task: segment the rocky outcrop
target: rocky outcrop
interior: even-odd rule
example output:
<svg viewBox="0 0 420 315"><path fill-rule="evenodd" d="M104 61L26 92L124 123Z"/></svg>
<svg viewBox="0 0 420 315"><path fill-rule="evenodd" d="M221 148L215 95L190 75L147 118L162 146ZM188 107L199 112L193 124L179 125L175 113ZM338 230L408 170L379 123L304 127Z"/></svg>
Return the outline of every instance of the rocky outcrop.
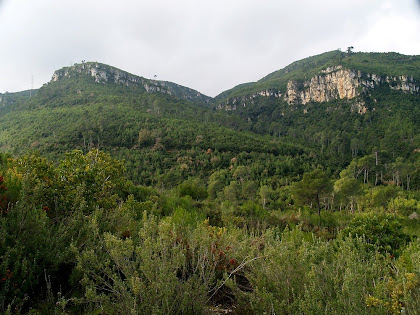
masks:
<svg viewBox="0 0 420 315"><path fill-rule="evenodd" d="M165 82L149 80L133 75L121 70L97 63L85 63L83 64L77 64L71 67L58 70L53 74L52 79L53 82L58 81L65 77L70 77L79 74L85 74L93 77L96 83L113 83L127 85L137 85L139 84L143 85L147 92L159 92L171 95L171 91L165 87Z"/></svg>
<svg viewBox="0 0 420 315"><path fill-rule="evenodd" d="M419 94L419 87L412 77L404 76L383 78L374 74L363 75L360 71L357 72L352 70L344 69L340 66L336 67L328 68L320 72L322 73L313 77L309 81L300 82L296 81L288 81L287 88L285 94L284 99L289 105L305 104L309 102L326 102L335 99L353 99L369 89L373 89L381 84L388 84L391 88L415 94Z"/></svg>
<svg viewBox="0 0 420 315"><path fill-rule="evenodd" d="M262 91L261 91L248 96L245 96L233 98L229 98L225 103L221 103L216 106L217 110L233 111L237 109L237 106L241 106L246 107L248 102L249 103L254 104L254 99L261 96L264 97L272 97L279 98L283 95L280 91L267 89Z"/></svg>
<svg viewBox="0 0 420 315"><path fill-rule="evenodd" d="M55 82L61 80L62 78L76 76L76 75L85 74L93 78L96 83L101 84L111 83L120 84L128 86L133 85L140 85L149 93L159 93L166 94L193 101L209 102L210 98L196 91L170 82L146 79L129 73L110 66L108 66L100 63L90 62L89 63L75 64L74 66L61 69L54 72L51 81Z"/></svg>
<svg viewBox="0 0 420 315"><path fill-rule="evenodd" d="M310 102L327 102L334 99L357 99L352 106L352 110L361 114L366 113L367 109L363 101L356 97L362 93L366 93L369 89L373 89L382 84L388 84L391 89L399 90L417 95L420 87L413 77L406 76L390 77L391 76L381 77L375 74L364 74L360 71L345 69L341 66L327 67L309 80L304 81L288 80L285 92L278 90L264 90L251 95L227 99L224 103L216 105L216 109L230 111L235 110L240 106L246 107L249 103L252 105L257 97L282 97L290 105L304 105Z"/></svg>
<svg viewBox="0 0 420 315"><path fill-rule="evenodd" d="M413 77L404 76L394 77L390 77L386 76L385 81L390 84L391 89L401 90L407 92L411 92L409 93L415 94L419 93L419 85L417 85L413 78Z"/></svg>
<svg viewBox="0 0 420 315"><path fill-rule="evenodd" d="M37 90L26 90L28 91L14 92L5 92L4 94L0 93L0 108L2 108L12 106L16 104L21 101L25 101L31 97L31 95L35 95L37 92Z"/></svg>
<svg viewBox="0 0 420 315"><path fill-rule="evenodd" d="M290 104L299 104L297 103L305 104L311 101L318 102L325 102L330 100L339 98L341 99L345 98L350 99L356 97L357 93L356 91L360 84L357 79L357 75L354 71L339 69L329 73L325 73L315 76L309 81L305 81L303 84L303 89L300 89L296 81L288 81L287 90L285 94L285 100Z"/></svg>
<svg viewBox="0 0 420 315"><path fill-rule="evenodd" d="M366 114L368 110L365 102L361 100L357 100L357 101L353 103L351 107L351 111L354 112L361 114Z"/></svg>

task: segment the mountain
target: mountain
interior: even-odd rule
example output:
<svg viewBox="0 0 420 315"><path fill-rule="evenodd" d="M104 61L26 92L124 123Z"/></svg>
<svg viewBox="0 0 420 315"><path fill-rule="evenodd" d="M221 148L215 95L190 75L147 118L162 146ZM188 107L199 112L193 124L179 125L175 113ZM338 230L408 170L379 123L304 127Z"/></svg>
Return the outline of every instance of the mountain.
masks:
<svg viewBox="0 0 420 315"><path fill-rule="evenodd" d="M0 94L0 313L137 314L281 314L365 314L418 314L420 295L420 220L420 125L418 57L395 54L371 54L334 51L298 61L255 82L243 84L214 98L172 83L146 79L101 63L84 63L57 70L50 81L38 90Z"/></svg>
<svg viewBox="0 0 420 315"><path fill-rule="evenodd" d="M274 72L256 82L240 85L217 96L213 103L214 108L239 121L242 129L261 134L267 134L292 141L314 149L327 160L326 164L340 168L348 164L352 159L368 155L375 151L383 151L383 161L389 161L389 156L418 160L417 151L420 141L419 135L420 117L419 99L420 77L420 56L407 56L395 53L360 53L333 51L294 62L283 69Z"/></svg>
<svg viewBox="0 0 420 315"><path fill-rule="evenodd" d="M86 63L78 64L55 71L52 78L52 82L62 81L63 78L79 78L84 75L90 76L95 83L106 84L114 84L137 88L143 88L145 92L152 93L158 92L163 94L167 94L182 99L202 104L208 103L211 99L211 98L204 95L199 92L183 86L170 82L146 79L107 65L95 62L88 62ZM82 89L77 91L81 93Z"/></svg>
<svg viewBox="0 0 420 315"><path fill-rule="evenodd" d="M308 88L312 88L313 92L320 92L333 93L342 86L339 96L341 98L346 97L353 98L357 93L351 90L363 86L367 88L373 87L385 82L389 84L395 89L399 89L419 94L420 66L420 56L407 56L396 53L345 53L337 50L306 58L295 62L280 70L274 72L255 82L240 85L217 96L216 100L220 103L224 100L227 105L239 97L252 97L257 95L266 96L283 96L286 101L290 95L290 102L324 101L328 99L308 95ZM304 92L304 96L299 99L293 99L293 95L298 92ZM346 94L344 83L346 83L350 92ZM321 86L329 83L330 86Z"/></svg>
<svg viewBox="0 0 420 315"><path fill-rule="evenodd" d="M55 71L50 81L38 90L0 95L0 144L3 151L21 154L31 150L38 151L54 160L73 148L85 150L96 147L112 153L114 157L126 159L131 178L149 185L157 176L171 185L191 176L207 176L216 170L228 167L235 161L255 167L254 179L259 180L274 175L292 178L318 165L336 174L352 161L377 152L384 167L400 158L412 164L418 159L420 115L419 102L420 57L389 53L360 53L332 51L295 62L266 76L257 82L242 84L213 98L174 83L147 79L98 62L81 63Z"/></svg>
<svg viewBox="0 0 420 315"><path fill-rule="evenodd" d="M274 173L276 169L283 169L282 174L293 177L312 167L309 155L310 151L302 146L289 143L268 136L231 128L235 123L235 119L229 119L224 115L210 108L212 99L194 90L172 83L146 79L103 64L95 63L84 63L57 70L53 75L51 81L38 90L35 96L24 95L25 100L16 103L12 110L0 110L0 144L3 152L10 152L17 155L31 151L38 152L55 161L72 149L87 151L92 148L98 148L110 153L115 157L125 159L129 177L139 183L151 185L158 178L163 185L174 185L191 176L208 176L216 170L229 167L233 162L262 164L268 173Z"/></svg>

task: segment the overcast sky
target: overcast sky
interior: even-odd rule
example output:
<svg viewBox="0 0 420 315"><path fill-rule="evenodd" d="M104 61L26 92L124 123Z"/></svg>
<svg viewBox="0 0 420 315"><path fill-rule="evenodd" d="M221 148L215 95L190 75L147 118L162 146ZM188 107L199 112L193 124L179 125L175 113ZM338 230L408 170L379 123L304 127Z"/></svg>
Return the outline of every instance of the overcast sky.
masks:
<svg viewBox="0 0 420 315"><path fill-rule="evenodd" d="M30 89L32 75L35 89L48 81L55 70L84 60L102 62L140 76L170 81L193 88L212 97L238 84L256 80L299 59L339 48L343 50L352 45L355 51L399 52L405 54L420 54L420 6L418 0L235 0L70 0L0 0L0 93Z"/></svg>

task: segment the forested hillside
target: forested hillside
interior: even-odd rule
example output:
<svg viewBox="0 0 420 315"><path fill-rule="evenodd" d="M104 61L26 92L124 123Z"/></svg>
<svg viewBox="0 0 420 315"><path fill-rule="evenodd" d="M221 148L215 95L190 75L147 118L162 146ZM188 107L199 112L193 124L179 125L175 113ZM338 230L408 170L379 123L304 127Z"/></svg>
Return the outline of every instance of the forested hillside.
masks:
<svg viewBox="0 0 420 315"><path fill-rule="evenodd" d="M216 97L216 108L234 119L241 118L240 128L259 134L268 134L276 138L301 144L314 150L327 168L337 173L355 159L366 159L372 172L373 168L381 168L382 180L389 181L395 180L395 175L390 172L385 180L383 175L385 170L390 171L397 161L404 164L413 174L418 171L419 125L420 110L419 103L419 68L420 58L416 56L406 56L394 53L383 54L373 53L358 53L334 51L298 61L281 70L275 72L255 83L237 87ZM375 174L373 181L377 184L379 180Z"/></svg>
<svg viewBox="0 0 420 315"><path fill-rule="evenodd" d="M88 62L57 70L50 81L38 90L0 94L0 313L67 314L322 314L418 314L420 297L420 173L419 57L396 54L353 53L350 49L346 52L335 51L298 61L254 83L246 83L212 98L174 83L146 79L100 63Z"/></svg>

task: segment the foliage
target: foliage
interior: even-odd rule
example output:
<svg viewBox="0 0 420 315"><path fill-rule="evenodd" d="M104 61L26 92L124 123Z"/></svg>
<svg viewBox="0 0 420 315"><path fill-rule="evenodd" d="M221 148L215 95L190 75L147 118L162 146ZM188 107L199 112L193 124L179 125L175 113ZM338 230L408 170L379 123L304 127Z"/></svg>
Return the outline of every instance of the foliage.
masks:
<svg viewBox="0 0 420 315"><path fill-rule="evenodd" d="M309 204L316 203L318 210L318 212L320 215L321 201L322 196L327 194L331 192L332 186L330 180L326 174L322 171L317 169L309 173L305 173L303 177L302 181L295 183L294 188L293 187L295 197L297 201L303 204Z"/></svg>
<svg viewBox="0 0 420 315"><path fill-rule="evenodd" d="M344 235L350 235L354 237L358 236L364 238L371 248L376 248L383 253L387 252L397 256L401 252L398 250L411 240L408 235L403 232L401 223L397 219L390 216L384 216L382 217L370 214L365 215L359 215L354 218L343 232Z"/></svg>
<svg viewBox="0 0 420 315"><path fill-rule="evenodd" d="M386 262L379 256L366 252L363 247L364 242L361 238L351 239L340 238L333 242L325 242L315 238L311 239L304 233L298 229L290 231L284 231L280 239L276 230L268 231L264 236L264 246L261 255L262 259L257 260L250 267L246 275L254 289L251 293L245 293L236 289L241 312L248 313L264 314L269 312L278 314L303 313L316 314L326 312L334 314L342 313L347 314L367 312L365 297L369 292L373 292L375 281L379 281L386 269Z"/></svg>
<svg viewBox="0 0 420 315"><path fill-rule="evenodd" d="M110 234L104 234L99 241L102 246L82 251L78 256L78 269L83 275L82 283L84 287L85 294L81 302L90 304L93 309L100 309L109 314L117 312L130 313L169 314L200 313L205 303L205 288L198 274L194 275L183 274L183 270L188 269L188 249L181 243L177 243L175 238L171 237L174 231L169 221L163 221L158 224L155 219L145 217L143 221L143 226L140 230L138 238L122 240Z"/></svg>
<svg viewBox="0 0 420 315"><path fill-rule="evenodd" d="M420 269L420 254L419 239L415 240L403 251L402 256L398 261L392 263L392 271L388 274L380 281L372 294L366 297L366 305L375 312L382 310L390 314L399 314L403 313L410 314L416 314L420 306L419 302L420 294L420 283L419 279Z"/></svg>
<svg viewBox="0 0 420 315"><path fill-rule="evenodd" d="M338 65L378 75L411 75L418 81L418 56L353 53L350 48L348 52L335 51L298 61L253 84L245 84L212 100L192 90L166 82L155 82L121 72L130 82L122 84L115 80L116 69L98 63L98 68L110 73L107 83L98 83L85 71L84 64L61 70L70 74L46 85L34 93L5 93L0 111L0 146L7 154L0 153L0 313L71 314L109 314L122 313L161 314L207 314L217 305L227 312L250 314L322 314L415 314L419 308L419 239L420 161L418 153L418 97L381 85L359 97L368 111L362 115L354 111L354 100L334 100L324 103L306 103L304 109L287 104L283 98L256 96L251 100L246 96L262 89L281 88L290 80L306 80L327 66ZM233 96L245 102L234 112L214 111L211 107ZM144 87L143 83L168 88L172 94Z"/></svg>
<svg viewBox="0 0 420 315"><path fill-rule="evenodd" d="M42 313L64 312L77 313L101 312L106 313L205 313L210 305L222 304L247 313L292 313L304 310L308 313L318 313L326 309L333 313L356 313L388 309L389 304L414 309L417 291L416 273L418 262L414 242L406 249L410 239L402 230L402 222L407 225L408 219L358 215L351 221L352 215L340 212L324 211L322 217L298 209L289 193L297 188L315 192L309 197L316 201L316 194L331 193L332 184L326 173L318 170L305 174L298 184L276 187L268 183L259 188L251 179L253 168L237 165L235 159L227 169L215 171L207 182L197 177L188 179L172 189L153 188L133 185L124 175L124 164L95 149L85 154L80 151L70 152L57 166L37 154L29 154L19 159L8 160L2 185L13 187L15 197L10 199L7 211L0 216L0 306L2 312L27 312L29 308ZM405 276L393 275L387 278L387 265L392 253ZM411 233L418 234L414 220ZM349 225L341 234L336 230ZM277 204L284 207L283 211L276 209ZM408 193L397 198L410 198ZM373 283L382 284L374 288Z"/></svg>

